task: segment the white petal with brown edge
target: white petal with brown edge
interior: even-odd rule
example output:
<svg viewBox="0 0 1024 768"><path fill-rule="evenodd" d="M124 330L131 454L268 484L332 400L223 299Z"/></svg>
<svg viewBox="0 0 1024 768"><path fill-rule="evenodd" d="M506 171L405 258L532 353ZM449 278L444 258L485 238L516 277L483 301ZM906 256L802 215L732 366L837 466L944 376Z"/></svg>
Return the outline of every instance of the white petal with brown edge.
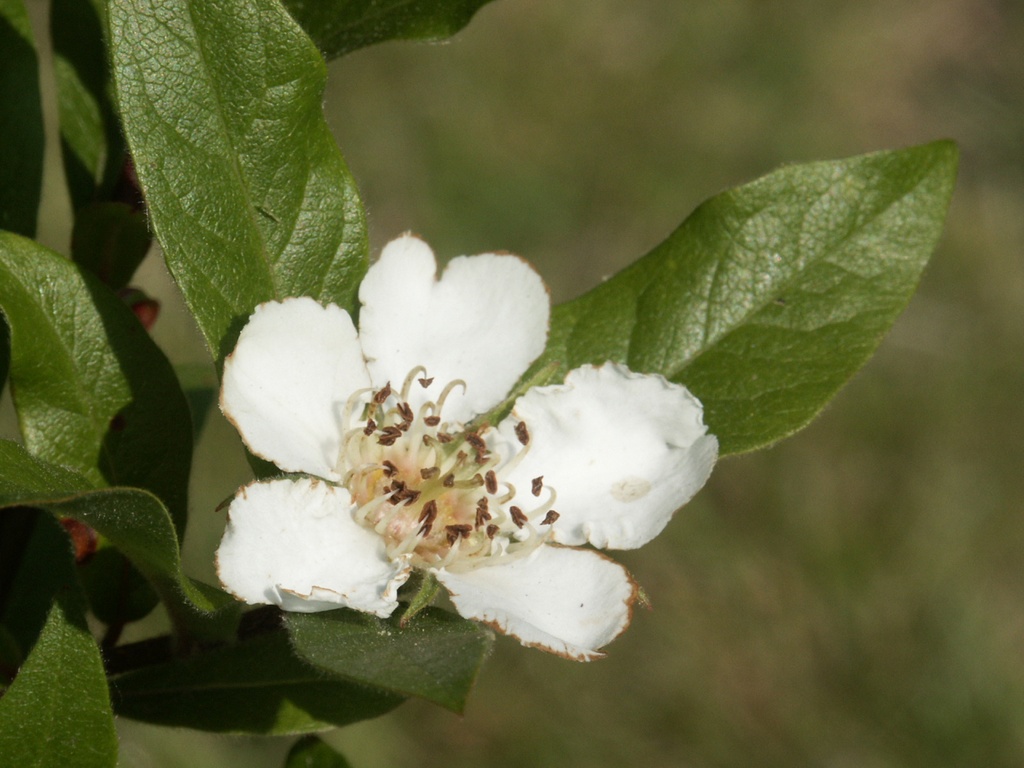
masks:
<svg viewBox="0 0 1024 768"><path fill-rule="evenodd" d="M313 612L346 607L386 617L397 607L397 590L407 580L410 570L404 559L391 560L385 555L383 538L354 521L349 492L312 478L254 483L241 489L229 507L229 522L217 554L218 574L226 590L249 604L275 604L289 611Z"/></svg>
<svg viewBox="0 0 1024 768"><path fill-rule="evenodd" d="M512 255L487 254L452 259L438 280L435 256L425 242L408 234L389 243L360 286L360 339L374 385L381 386L388 381L397 388L412 369L422 365L433 382L426 390L413 386L410 399L414 408L439 394L449 382L458 379L466 383L465 390L455 389L445 403L445 420L462 422L497 405L545 347L550 308L547 290L537 273L524 261Z"/></svg>
<svg viewBox="0 0 1024 768"><path fill-rule="evenodd" d="M599 548L628 549L640 547L661 532L675 511L694 496L708 478L717 457L717 439L706 431L701 403L684 387L656 375L636 374L623 366L609 363L599 367L585 366L569 372L565 384L532 389L517 400L511 416L499 425L499 436L491 441L496 446L516 447L515 429L520 420L527 425L531 439L526 456L505 477L518 491L512 503L525 507L536 501L530 493L533 478L540 477L558 493L554 506L560 516L553 526L554 540L565 545L591 544Z"/></svg>
<svg viewBox="0 0 1024 768"><path fill-rule="evenodd" d="M354 326L347 312L334 305L322 306L311 298L303 297L259 305L240 334L235 350L225 361L220 405L226 417L234 423L250 450L288 472L302 472L333 480L341 479L336 469L344 426L342 419L347 400L355 391L369 387L369 380Z"/></svg>
<svg viewBox="0 0 1024 768"><path fill-rule="evenodd" d="M625 568L597 552L544 545L526 557L462 572L436 571L437 579L449 590L452 603L463 617L484 622L532 647L537 647L572 659L584 661L604 656L599 650L616 637L629 625L636 587Z"/></svg>

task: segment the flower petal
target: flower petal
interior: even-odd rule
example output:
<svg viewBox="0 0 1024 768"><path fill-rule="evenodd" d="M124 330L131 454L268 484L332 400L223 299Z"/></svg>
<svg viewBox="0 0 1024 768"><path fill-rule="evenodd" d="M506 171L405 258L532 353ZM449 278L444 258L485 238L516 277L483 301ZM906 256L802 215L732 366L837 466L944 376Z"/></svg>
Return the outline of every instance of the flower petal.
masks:
<svg viewBox="0 0 1024 768"><path fill-rule="evenodd" d="M445 403L445 420L463 422L499 403L530 364L545 348L550 307L547 292L540 278L527 263L511 255L486 254L452 259L438 281L435 255L423 240L407 235L388 243L360 286L360 339L374 385L380 386L389 381L397 388L415 366L423 366L434 382L426 391L415 385L410 398L414 407L438 395L447 383L457 379L465 381L467 390L455 389Z"/></svg>
<svg viewBox="0 0 1024 768"><path fill-rule="evenodd" d="M221 398L222 412L234 423L252 452L291 472L305 472L332 480L340 480L336 467L344 426L341 422L347 399L355 391L370 386L354 326L347 312L334 305L324 307L311 298L303 297L259 305L242 331L235 349L225 362Z"/></svg>
<svg viewBox="0 0 1024 768"><path fill-rule="evenodd" d="M539 502L531 493L531 479L542 476L544 485L556 490L555 508L560 516L553 526L554 541L571 546L589 542L599 548L631 549L641 546L661 532L675 511L693 497L706 481L717 457L717 439L706 431L701 403L684 387L656 375L639 375L611 362L601 367L585 366L570 372L564 385L535 388L518 399L510 417L503 421L493 442L504 445L505 456L516 445L515 426L521 419L531 433L527 456L503 478L517 488L515 503L527 510Z"/></svg>
<svg viewBox="0 0 1024 768"><path fill-rule="evenodd" d="M575 660L590 660L603 655L598 649L610 642L628 626L637 589L627 571L620 565L596 552L544 545L535 550L527 557L463 572L437 571L437 578L449 591L453 604L462 616L487 623L499 631L517 638L526 646L537 647Z"/></svg>
<svg viewBox="0 0 1024 768"><path fill-rule="evenodd" d="M396 608L398 587L407 580L410 568L405 561L393 561L386 557L383 538L353 520L351 498L346 490L309 478L254 483L240 490L229 507L229 522L217 553L217 569L225 589L249 604L275 604L289 611L316 612L344 606L386 617Z"/></svg>

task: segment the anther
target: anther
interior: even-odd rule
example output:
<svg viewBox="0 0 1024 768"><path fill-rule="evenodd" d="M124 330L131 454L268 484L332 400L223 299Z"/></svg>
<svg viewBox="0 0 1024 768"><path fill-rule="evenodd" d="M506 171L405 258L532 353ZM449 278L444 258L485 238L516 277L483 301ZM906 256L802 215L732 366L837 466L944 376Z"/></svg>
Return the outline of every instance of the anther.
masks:
<svg viewBox="0 0 1024 768"><path fill-rule="evenodd" d="M487 522L492 519L491 514L485 509L477 508L475 518L475 526L480 529Z"/></svg>
<svg viewBox="0 0 1024 768"><path fill-rule="evenodd" d="M525 422L519 421L515 428L515 434L522 445L528 445L530 437L528 429Z"/></svg>
<svg viewBox="0 0 1024 768"><path fill-rule="evenodd" d="M385 460L381 463L384 470L384 474L389 477L394 476L398 471L398 470L395 464L389 460Z"/></svg>
<svg viewBox="0 0 1024 768"><path fill-rule="evenodd" d="M437 440L441 443L448 443L453 440L453 436L449 434L442 431L438 431L436 435Z"/></svg>
<svg viewBox="0 0 1024 768"><path fill-rule="evenodd" d="M368 419L365 427L363 431L364 435L368 436L372 434L375 430L377 426L376 422L372 418Z"/></svg>
<svg viewBox="0 0 1024 768"><path fill-rule="evenodd" d="M420 469L420 474L422 479L427 480L431 479L438 476L440 472L440 468L436 466Z"/></svg>
<svg viewBox="0 0 1024 768"><path fill-rule="evenodd" d="M513 522L517 527L522 528L528 520L527 516L523 512L519 507L514 505L509 507L509 511Z"/></svg>
<svg viewBox="0 0 1024 768"><path fill-rule="evenodd" d="M389 381L384 386L374 394L372 399L375 404L380 405L384 403L391 394L392 390Z"/></svg>
<svg viewBox="0 0 1024 768"><path fill-rule="evenodd" d="M429 536L432 528L432 523L426 521L421 527L418 532L420 536L425 537Z"/></svg>
<svg viewBox="0 0 1024 768"><path fill-rule="evenodd" d="M487 525L486 533L489 539L493 539L500 530L499 526L495 524Z"/></svg>
<svg viewBox="0 0 1024 768"><path fill-rule="evenodd" d="M469 432L465 436L466 441L473 447L479 451L486 450L486 444L479 434L473 432Z"/></svg>
<svg viewBox="0 0 1024 768"><path fill-rule="evenodd" d="M487 497L481 497L477 503L477 507L478 511L488 512L489 507L489 503Z"/></svg>
<svg viewBox="0 0 1024 768"><path fill-rule="evenodd" d="M467 524L455 524L446 526L448 544L452 545L460 538L467 538L472 531L472 526Z"/></svg>
<svg viewBox="0 0 1024 768"><path fill-rule="evenodd" d="M441 420L439 416L433 415L424 418L424 422L427 426L434 427L438 426Z"/></svg>
<svg viewBox="0 0 1024 768"><path fill-rule="evenodd" d="M540 496L543 488L543 476L539 476L532 479L531 491L534 496Z"/></svg>
<svg viewBox="0 0 1024 768"><path fill-rule="evenodd" d="M404 421L411 422L415 416L410 405L406 402L402 402L397 407L398 412Z"/></svg>
<svg viewBox="0 0 1024 768"><path fill-rule="evenodd" d="M419 383L424 389L430 386L435 378L431 377L429 378L419 378L418 381Z"/></svg>
<svg viewBox="0 0 1024 768"><path fill-rule="evenodd" d="M428 526L433 522L437 514L437 505L435 500L431 500L424 504L417 522L425 522Z"/></svg>
<svg viewBox="0 0 1024 768"><path fill-rule="evenodd" d="M549 510L540 524L543 525L550 525L554 523L560 517L559 513L554 510Z"/></svg>
<svg viewBox="0 0 1024 768"><path fill-rule="evenodd" d="M392 446L402 435L402 430L395 426L388 426L383 429L381 434L378 438L378 443L385 446Z"/></svg>
<svg viewBox="0 0 1024 768"><path fill-rule="evenodd" d="M454 474L448 473L442 480L442 485L447 488L452 488L455 484L455 479Z"/></svg>
<svg viewBox="0 0 1024 768"><path fill-rule="evenodd" d="M498 487L496 473L492 469L485 474L485 484L487 492L491 494L496 494Z"/></svg>

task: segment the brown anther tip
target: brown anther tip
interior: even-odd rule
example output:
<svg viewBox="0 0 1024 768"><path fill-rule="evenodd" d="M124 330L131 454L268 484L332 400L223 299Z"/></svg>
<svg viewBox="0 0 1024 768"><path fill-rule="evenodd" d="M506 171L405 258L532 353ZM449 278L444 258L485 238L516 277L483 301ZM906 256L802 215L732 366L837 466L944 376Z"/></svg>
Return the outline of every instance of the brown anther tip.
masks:
<svg viewBox="0 0 1024 768"><path fill-rule="evenodd" d="M480 510L487 511L489 507L489 503L487 497L481 497L477 503L477 508Z"/></svg>
<svg viewBox="0 0 1024 768"><path fill-rule="evenodd" d="M432 523L426 521L421 527L418 532L420 536L425 537L429 535L431 531L432 527Z"/></svg>
<svg viewBox="0 0 1024 768"><path fill-rule="evenodd" d="M487 526L486 533L489 539L493 539L500 529L498 525L492 524Z"/></svg>
<svg viewBox="0 0 1024 768"><path fill-rule="evenodd" d="M475 524L477 528L481 527L488 521L492 519L491 514L485 509L478 508L476 511L475 520Z"/></svg>
<svg viewBox="0 0 1024 768"><path fill-rule="evenodd" d="M524 446L528 444L530 438L528 429L525 422L519 421L515 428L515 433L518 439Z"/></svg>
<svg viewBox="0 0 1024 768"><path fill-rule="evenodd" d="M417 522L422 522L426 521L429 525L436 518L437 512L437 505L435 500L431 500L424 504Z"/></svg>
<svg viewBox="0 0 1024 768"><path fill-rule="evenodd" d="M485 474L485 484L487 492L494 495L497 491L498 487L495 471L491 470Z"/></svg>
<svg viewBox="0 0 1024 768"><path fill-rule="evenodd" d="M442 480L442 485L447 488L453 488L455 483L455 478L452 473L448 473Z"/></svg>
<svg viewBox="0 0 1024 768"><path fill-rule="evenodd" d="M442 443L448 443L453 440L453 436L449 434L442 431L438 431L436 435L437 440Z"/></svg>
<svg viewBox="0 0 1024 768"><path fill-rule="evenodd" d="M434 427L438 426L441 420L439 416L433 415L424 418L424 422L427 426Z"/></svg>
<svg viewBox="0 0 1024 768"><path fill-rule="evenodd" d="M448 543L452 545L460 538L467 538L472 531L472 526L465 524L446 525L447 539Z"/></svg>
<svg viewBox="0 0 1024 768"><path fill-rule="evenodd" d="M559 513L553 510L547 511L547 513L541 523L541 525L550 525L554 523L560 517Z"/></svg>
<svg viewBox="0 0 1024 768"><path fill-rule="evenodd" d="M373 395L372 400L374 403L379 405L385 402L391 394L392 390L389 381L379 390Z"/></svg>
<svg viewBox="0 0 1024 768"><path fill-rule="evenodd" d="M479 465L483 465L489 460L489 456L487 452L483 451L477 450L475 454L475 463Z"/></svg>
<svg viewBox="0 0 1024 768"><path fill-rule="evenodd" d="M509 508L509 511L513 522L517 527L522 528L524 524L528 521L527 517L519 507L514 505Z"/></svg>
<svg viewBox="0 0 1024 768"><path fill-rule="evenodd" d="M386 476L390 477L397 473L398 470L395 464L389 460L383 460L382 465L383 469Z"/></svg>
<svg viewBox="0 0 1024 768"><path fill-rule="evenodd" d="M478 450L486 450L486 444L479 434L472 432L466 434L466 441L472 446Z"/></svg>
<svg viewBox="0 0 1024 768"><path fill-rule="evenodd" d="M539 476L532 479L531 491L534 496L540 496L543 488L543 476Z"/></svg>
<svg viewBox="0 0 1024 768"><path fill-rule="evenodd" d="M439 467L435 466L432 467L420 469L421 478L425 480L433 478L438 476L440 472Z"/></svg>
<svg viewBox="0 0 1024 768"><path fill-rule="evenodd" d="M405 489L405 483L400 480L394 480L390 485L391 490L399 492Z"/></svg>
<svg viewBox="0 0 1024 768"><path fill-rule="evenodd" d="M429 378L419 378L418 381L420 385L424 388L430 387L434 380L433 376Z"/></svg>
<svg viewBox="0 0 1024 768"><path fill-rule="evenodd" d="M398 405L397 408L399 414L405 422L410 422L414 419L414 414L411 407L408 403L404 402Z"/></svg>
<svg viewBox="0 0 1024 768"><path fill-rule="evenodd" d="M375 421L372 418L368 419L365 427L363 433L367 436L371 435L376 429L377 425Z"/></svg>

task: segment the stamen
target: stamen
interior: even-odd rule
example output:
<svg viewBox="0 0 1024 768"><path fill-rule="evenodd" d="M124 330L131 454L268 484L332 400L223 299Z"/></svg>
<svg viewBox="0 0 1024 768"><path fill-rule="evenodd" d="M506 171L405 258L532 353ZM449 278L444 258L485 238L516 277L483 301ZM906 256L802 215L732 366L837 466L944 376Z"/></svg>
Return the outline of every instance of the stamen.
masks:
<svg viewBox="0 0 1024 768"><path fill-rule="evenodd" d="M485 483L487 492L492 495L497 493L498 486L496 474L492 469L485 474Z"/></svg>
<svg viewBox="0 0 1024 768"><path fill-rule="evenodd" d="M426 374L426 369L422 366L415 366L409 373L404 380L401 392L401 401L408 401L408 397L413 381L416 377L421 376Z"/></svg>
<svg viewBox="0 0 1024 768"><path fill-rule="evenodd" d="M491 515L486 509L482 509L478 506L475 517L475 528L481 528L487 522L492 519Z"/></svg>
<svg viewBox="0 0 1024 768"><path fill-rule="evenodd" d="M560 517L559 513L554 510L549 510L540 524L543 525L550 525L554 523Z"/></svg>
<svg viewBox="0 0 1024 768"><path fill-rule="evenodd" d="M429 378L419 378L418 383L425 389L429 387L433 382L435 378L431 377Z"/></svg>
<svg viewBox="0 0 1024 768"><path fill-rule="evenodd" d="M382 388L373 395L372 400L376 405L382 405L388 398L391 395L392 389L389 381Z"/></svg>
<svg viewBox="0 0 1024 768"><path fill-rule="evenodd" d="M514 505L509 507L509 511L513 522L518 528L522 528L527 521L528 523L528 518L519 507Z"/></svg>
<svg viewBox="0 0 1024 768"><path fill-rule="evenodd" d="M402 402L397 406L397 410L403 421L411 423L415 417L412 409L408 402Z"/></svg>
<svg viewBox="0 0 1024 768"><path fill-rule="evenodd" d="M466 390L466 383L460 379L456 379L449 383L442 392L436 403L435 413L440 413L447 398L453 389L457 386L462 387L464 393Z"/></svg>
<svg viewBox="0 0 1024 768"><path fill-rule="evenodd" d="M532 480L531 492L535 496L540 496L543 488L543 476L538 476Z"/></svg>
<svg viewBox="0 0 1024 768"><path fill-rule="evenodd" d="M437 504L435 500L430 500L424 505L417 522L425 522L429 524L436 518L437 512Z"/></svg>
<svg viewBox="0 0 1024 768"><path fill-rule="evenodd" d="M489 539L493 539L500 530L499 526L495 524L487 525L486 533Z"/></svg>
<svg viewBox="0 0 1024 768"><path fill-rule="evenodd" d="M440 473L440 468L436 466L431 466L431 467L420 469L420 475L422 479L427 480L437 477Z"/></svg>
<svg viewBox="0 0 1024 768"><path fill-rule="evenodd" d="M443 443L450 443L454 439L452 435L442 431L438 431L436 434L436 438L438 442Z"/></svg>
<svg viewBox="0 0 1024 768"><path fill-rule="evenodd" d="M529 432L525 422L519 421L515 428L515 433L519 441L523 446L528 445L530 438Z"/></svg>
<svg viewBox="0 0 1024 768"><path fill-rule="evenodd" d="M424 422L427 426L434 427L438 426L441 420L439 416L433 415L424 418Z"/></svg>
<svg viewBox="0 0 1024 768"><path fill-rule="evenodd" d="M454 545L458 539L468 537L472 530L472 526L465 524L453 524L445 527L447 533L446 537L449 545Z"/></svg>
<svg viewBox="0 0 1024 768"><path fill-rule="evenodd" d="M384 473L387 477L391 477L397 474L398 470L395 464L389 460L384 460L381 464L382 468L383 466Z"/></svg>
<svg viewBox="0 0 1024 768"><path fill-rule="evenodd" d="M370 436L374 432L377 426L376 422L371 418L369 418L363 431L363 435Z"/></svg>
<svg viewBox="0 0 1024 768"><path fill-rule="evenodd" d="M447 488L452 488L455 484L455 479L453 474L449 473L444 477L442 481L442 485Z"/></svg>

